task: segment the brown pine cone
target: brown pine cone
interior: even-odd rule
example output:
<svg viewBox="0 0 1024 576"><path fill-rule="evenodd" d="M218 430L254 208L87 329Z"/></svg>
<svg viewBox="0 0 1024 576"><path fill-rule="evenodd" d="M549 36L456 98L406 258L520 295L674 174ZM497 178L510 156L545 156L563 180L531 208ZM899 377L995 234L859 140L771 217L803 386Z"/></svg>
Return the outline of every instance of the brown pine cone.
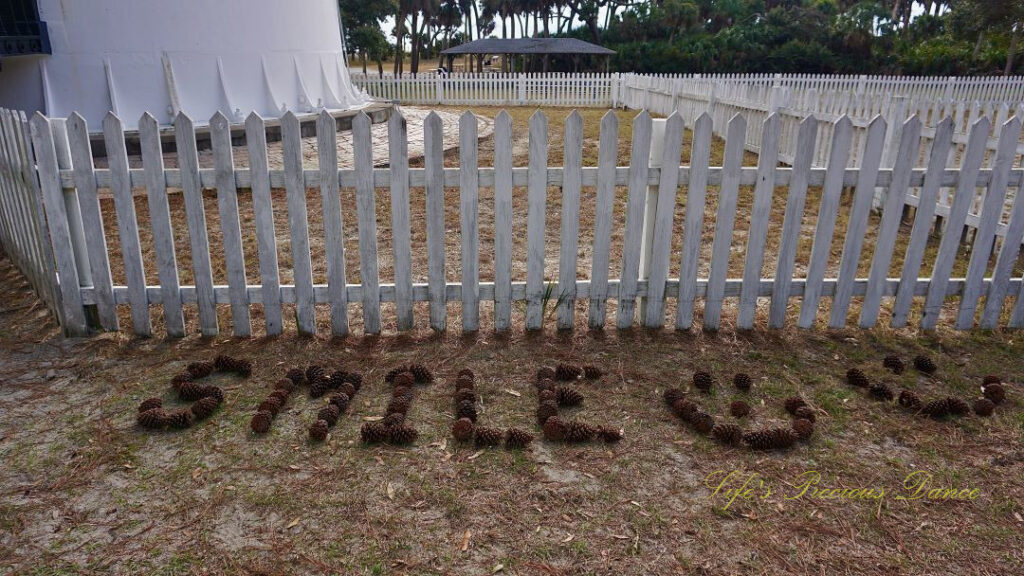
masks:
<svg viewBox="0 0 1024 576"><path fill-rule="evenodd" d="M186 371L175 375L171 380L171 384L173 388L177 391L185 384L193 381L192 375Z"/></svg>
<svg viewBox="0 0 1024 576"><path fill-rule="evenodd" d="M503 437L503 431L497 428L481 426L477 426L475 430L475 444L479 447L486 447L497 446L501 444Z"/></svg>
<svg viewBox="0 0 1024 576"><path fill-rule="evenodd" d="M954 397L948 397L946 401L950 413L955 416L965 416L971 413L971 407L962 399Z"/></svg>
<svg viewBox="0 0 1024 576"><path fill-rule="evenodd" d="M201 392L203 397L211 397L217 400L218 404L223 403L224 399L224 395L223 391L220 387L216 386L209 385L203 387Z"/></svg>
<svg viewBox="0 0 1024 576"><path fill-rule="evenodd" d="M468 368L463 368L458 371L457 375L457 379L460 378L466 378L471 381L475 381L475 374L472 369Z"/></svg>
<svg viewBox="0 0 1024 576"><path fill-rule="evenodd" d="M144 428L153 429L161 429L167 426L169 422L167 413L161 408L152 408L148 410L137 413L137 423Z"/></svg>
<svg viewBox="0 0 1024 576"><path fill-rule="evenodd" d="M949 415L950 409L945 399L936 400L930 401L921 408L921 413L936 419L939 419Z"/></svg>
<svg viewBox="0 0 1024 576"><path fill-rule="evenodd" d="M393 413L397 412L405 414L409 410L410 403L408 399L403 397L397 397L391 399L388 404L386 410L387 413Z"/></svg>
<svg viewBox="0 0 1024 576"><path fill-rule="evenodd" d="M194 382L187 382L182 384L178 390L179 398L184 401L195 401L205 396L205 387Z"/></svg>
<svg viewBox="0 0 1024 576"><path fill-rule="evenodd" d="M290 395L286 390L282 389L276 389L270 394L269 398L275 398L283 407L286 403Z"/></svg>
<svg viewBox="0 0 1024 576"><path fill-rule="evenodd" d="M384 426L389 429L399 426L403 425L406 420L406 415L398 412L394 412L386 415L381 421Z"/></svg>
<svg viewBox="0 0 1024 576"><path fill-rule="evenodd" d="M272 397L268 397L259 404L257 411L264 411L269 412L272 416L276 416L279 412L281 408L281 403L277 399Z"/></svg>
<svg viewBox="0 0 1024 576"><path fill-rule="evenodd" d="M586 365L582 367L584 379L585 378L588 380L595 380L600 379L603 375L603 371L599 367L592 365Z"/></svg>
<svg viewBox="0 0 1024 576"><path fill-rule="evenodd" d="M565 441L571 443L582 443L591 441L597 435L597 429L583 422L577 421L572 421L565 424L566 433L565 434Z"/></svg>
<svg viewBox="0 0 1024 576"><path fill-rule="evenodd" d="M538 395L538 403L551 402L557 403L557 396L554 390L541 390Z"/></svg>
<svg viewBox="0 0 1024 576"><path fill-rule="evenodd" d="M995 405L992 401L986 398L982 398L975 400L973 407L974 411L978 416L987 417L992 415L994 411Z"/></svg>
<svg viewBox="0 0 1024 576"><path fill-rule="evenodd" d="M140 413L156 408L162 408L162 399L157 397L152 397L146 399L142 402L140 404L137 411Z"/></svg>
<svg viewBox="0 0 1024 576"><path fill-rule="evenodd" d="M349 384L353 387L355 392L357 392L360 390L363 383L363 375L357 372L347 371L344 380L344 384Z"/></svg>
<svg viewBox="0 0 1024 576"><path fill-rule="evenodd" d="M846 375L847 383L852 386L866 388L870 385L870 381L864 372L856 368L852 368L847 371Z"/></svg>
<svg viewBox="0 0 1024 576"><path fill-rule="evenodd" d="M814 431L814 425L812 421L802 418L797 418L792 422L792 427L798 438L802 440L806 440L810 438Z"/></svg>
<svg viewBox="0 0 1024 576"><path fill-rule="evenodd" d="M793 416L797 419L802 419L807 420L812 423L812 424L816 422L816 413L813 409L808 406L801 406L794 411Z"/></svg>
<svg viewBox="0 0 1024 576"><path fill-rule="evenodd" d="M271 413L264 411L258 411L253 417L250 423L251 428L255 433L262 434L269 431L271 423L273 417Z"/></svg>
<svg viewBox="0 0 1024 576"><path fill-rule="evenodd" d="M742 438L743 432L741 427L737 425L728 423L720 423L714 425L711 430L711 436L720 442L729 445L738 445Z"/></svg>
<svg viewBox="0 0 1024 576"><path fill-rule="evenodd" d="M472 391L475 387L475 380L471 378L464 376L458 376L455 382L455 386L456 390L468 390Z"/></svg>
<svg viewBox="0 0 1024 576"><path fill-rule="evenodd" d="M784 402L784 406L786 411L791 414L795 414L795 411L799 408L807 405L806 401L804 401L801 397L797 396L793 396L788 398Z"/></svg>
<svg viewBox="0 0 1024 576"><path fill-rule="evenodd" d="M521 449L528 445L534 440L534 436L527 431L517 428L509 428L506 433L505 444L508 449Z"/></svg>
<svg viewBox="0 0 1024 576"><path fill-rule="evenodd" d="M694 372L692 379L694 387L704 392L708 392L712 389L714 382L714 378L709 372L703 371Z"/></svg>
<svg viewBox="0 0 1024 576"><path fill-rule="evenodd" d="M578 366L572 365L565 363L559 363L555 369L555 379L561 381L574 381L583 376L583 370Z"/></svg>
<svg viewBox="0 0 1024 576"><path fill-rule="evenodd" d="M685 396L684 392L679 388L669 388L665 390L663 395L663 399L668 406L673 406L677 401Z"/></svg>
<svg viewBox="0 0 1024 576"><path fill-rule="evenodd" d="M537 370L536 380L538 381L547 379L552 380L556 380L556 373L554 369L548 366L544 366Z"/></svg>
<svg viewBox="0 0 1024 576"><path fill-rule="evenodd" d="M415 363L410 365L409 370L413 375L416 383L423 384L428 384L433 382L434 378L432 372L424 365L420 363Z"/></svg>
<svg viewBox="0 0 1024 576"><path fill-rule="evenodd" d="M1005 387L1000 383L989 383L983 387L983 394L985 398L998 405L1004 402L1006 397Z"/></svg>
<svg viewBox="0 0 1024 576"><path fill-rule="evenodd" d="M338 391L345 394L351 398L352 398L357 394L357 390L352 383L348 382L344 382L339 386L337 387Z"/></svg>
<svg viewBox="0 0 1024 576"><path fill-rule="evenodd" d="M308 432L311 440L318 442L326 440L329 431L330 423L322 419L319 419L311 425Z"/></svg>
<svg viewBox="0 0 1024 576"><path fill-rule="evenodd" d="M547 419L558 414L558 407L556 403L552 402L542 402L538 407L536 414L537 418L539 424L543 425Z"/></svg>
<svg viewBox="0 0 1024 576"><path fill-rule="evenodd" d="M545 438L550 441L558 442L565 439L566 431L566 424L557 416L552 416L545 421L543 425L543 430Z"/></svg>
<svg viewBox="0 0 1024 576"><path fill-rule="evenodd" d="M315 398L319 398L325 395L330 389L330 381L325 377L321 376L317 378L309 380L310 384L310 397Z"/></svg>
<svg viewBox="0 0 1024 576"><path fill-rule="evenodd" d="M469 401L475 403L477 402L478 398L475 392L471 390L467 389L457 390L454 396L455 403L457 403L465 401Z"/></svg>
<svg viewBox="0 0 1024 576"><path fill-rule="evenodd" d="M869 393L872 398L881 401L891 402L895 396L890 387L884 383L874 383L869 388Z"/></svg>
<svg viewBox="0 0 1024 576"><path fill-rule="evenodd" d="M203 361L198 362L194 362L187 365L186 370L194 379L199 379L207 377L214 372L215 368L214 363Z"/></svg>
<svg viewBox="0 0 1024 576"><path fill-rule="evenodd" d="M703 411L698 410L693 412L689 421L696 431L702 434L709 434L712 430L715 424L713 416Z"/></svg>
<svg viewBox="0 0 1024 576"><path fill-rule="evenodd" d="M935 374L937 367L932 359L925 355L918 355L913 359L913 363L916 369L925 374L930 375Z"/></svg>
<svg viewBox="0 0 1024 576"><path fill-rule="evenodd" d="M730 412L733 417L737 418L741 418L745 417L749 415L751 410L750 406L745 402L741 400L735 400L730 405Z"/></svg>
<svg viewBox="0 0 1024 576"><path fill-rule="evenodd" d="M402 398L410 402L414 399L414 394L412 388L404 386L397 386L392 391L392 398Z"/></svg>
<svg viewBox="0 0 1024 576"><path fill-rule="evenodd" d="M214 397L205 397L193 404L190 408L196 420L201 420L207 418L212 415L219 405L219 402Z"/></svg>
<svg viewBox="0 0 1024 576"><path fill-rule="evenodd" d="M535 385L538 391L541 392L545 390L549 390L553 391L558 387L555 381L551 379L544 379L542 380L538 380Z"/></svg>
<svg viewBox="0 0 1024 576"><path fill-rule="evenodd" d="M337 406L333 404L329 404L320 409L317 416L318 420L326 421L327 424L332 427L336 424L340 416L341 412Z"/></svg>
<svg viewBox="0 0 1024 576"><path fill-rule="evenodd" d="M991 384L1002 384L1002 378L997 375L987 375L983 377L982 385L987 386Z"/></svg>
<svg viewBox="0 0 1024 576"><path fill-rule="evenodd" d="M916 412L921 411L923 404L920 398L915 394L907 390L902 390L898 398L898 402L899 406L909 411Z"/></svg>
<svg viewBox="0 0 1024 576"><path fill-rule="evenodd" d="M408 371L397 374L392 381L393 386L398 387L412 387L416 384L416 379L413 373Z"/></svg>
<svg viewBox="0 0 1024 576"><path fill-rule="evenodd" d="M387 372L383 380L388 383L392 383L397 375L404 372L408 372L408 367L404 365L401 365L394 368Z"/></svg>
<svg viewBox="0 0 1024 576"><path fill-rule="evenodd" d="M672 410L675 415L681 419L688 422L692 417L694 413L698 411L697 405L685 398L679 398L672 406Z"/></svg>
<svg viewBox="0 0 1024 576"><path fill-rule="evenodd" d="M904 363L898 356L892 355L888 355L883 360L883 367L898 375L903 373L905 369Z"/></svg>
<svg viewBox="0 0 1024 576"><path fill-rule="evenodd" d="M467 418L475 423L477 419L477 411L474 403L466 401L458 403L456 414L456 418Z"/></svg>
<svg viewBox="0 0 1024 576"><path fill-rule="evenodd" d="M189 427L193 422L193 415L191 411L187 409L182 409L169 413L167 416L167 421L170 427L177 429L184 429Z"/></svg>
<svg viewBox="0 0 1024 576"><path fill-rule="evenodd" d="M331 395L329 399L330 403L338 408L339 412L340 413L345 411L349 405L350 401L350 397L344 393L339 392Z"/></svg>
<svg viewBox="0 0 1024 576"><path fill-rule="evenodd" d="M387 441L391 444L396 445L409 445L414 443L418 438L418 431L414 428L408 425L403 424L392 428L387 429L388 435Z"/></svg>
<svg viewBox="0 0 1024 576"><path fill-rule="evenodd" d="M555 390L556 400L559 406L564 407L574 407L582 404L584 398L582 393L575 389L567 386L560 386Z"/></svg>
<svg viewBox="0 0 1024 576"><path fill-rule="evenodd" d="M463 442L468 442L473 440L475 427L472 421L467 418L461 418L456 420L452 427L452 433L456 440Z"/></svg>
<svg viewBox="0 0 1024 576"><path fill-rule="evenodd" d="M288 378L282 378L277 381L274 386L275 390L283 390L290 394L293 392L296 386L292 380Z"/></svg>
<svg viewBox="0 0 1024 576"><path fill-rule="evenodd" d="M745 392L749 391L752 385L752 381L751 377L747 374L743 373L737 373L734 377L733 383L736 388L741 391Z"/></svg>
<svg viewBox="0 0 1024 576"><path fill-rule="evenodd" d="M325 369L320 365L315 364L307 367L305 371L305 380L311 384L319 380L326 379L327 375Z"/></svg>
<svg viewBox="0 0 1024 576"><path fill-rule="evenodd" d="M388 439L389 435L388 431L382 423L378 422L367 422L362 425L360 432L360 436L363 443L371 444L383 442Z"/></svg>
<svg viewBox="0 0 1024 576"><path fill-rule="evenodd" d="M623 439L624 435L622 429L603 426L599 426L597 432L598 437L603 441L607 443L615 443Z"/></svg>
<svg viewBox="0 0 1024 576"><path fill-rule="evenodd" d="M307 383L304 370L300 368L296 367L288 370L286 374L286 378L290 379L294 384L296 386L301 386Z"/></svg>

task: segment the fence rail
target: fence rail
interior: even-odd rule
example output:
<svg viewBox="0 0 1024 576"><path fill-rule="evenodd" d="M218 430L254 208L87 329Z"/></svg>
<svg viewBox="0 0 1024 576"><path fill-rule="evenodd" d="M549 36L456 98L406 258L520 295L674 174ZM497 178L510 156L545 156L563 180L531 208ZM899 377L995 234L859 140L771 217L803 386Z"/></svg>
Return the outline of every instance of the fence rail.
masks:
<svg viewBox="0 0 1024 576"><path fill-rule="evenodd" d="M146 114L140 122L141 168L132 168L126 154L122 122L111 113L102 123L109 168L94 168L85 120L75 115L66 123L70 155L60 153L60 123L37 114L30 123L59 282L63 322L69 333L86 333L85 306L95 307L100 328L118 329L118 306L129 306L134 333L151 334L151 307L160 306L166 332L174 337L185 334L183 310L195 306L202 334L219 334L218 309L228 305L233 335L252 333L251 307L260 305L267 335L284 331L282 305L294 305L297 331L316 333L316 309L329 307L331 332L348 334L351 310L360 309L364 333L381 332L383 315L393 308L399 331L414 327L414 302L426 302L432 329L445 330L450 303L457 303L463 330L479 329L482 301L492 302L495 329L507 329L518 314L527 329L543 328L550 302L558 329L575 326L577 309L586 309L588 326L604 327L610 300L615 302L615 325L690 328L698 317L704 329L719 330L726 313L744 330L762 322L776 329L791 322L808 329L827 311L820 301L829 298L828 325L846 326L855 297L860 300L858 326L875 326L883 309L891 310L891 325L904 327L918 308L922 328L935 328L956 295L955 327L1024 327L1024 284L1015 268L1024 234L1024 201L1019 193L1024 171L1014 165L1022 118L1005 120L993 155L988 148L992 121L983 117L973 123L961 163L947 167L953 120L940 121L929 144L922 143L922 122L916 115L900 124L892 163L886 163L881 152L890 128L884 118L875 118L855 146L853 121L844 115L826 126L811 116L797 124L791 168L777 164L785 116L774 112L755 125L762 154L756 167L742 166L749 122L740 114L728 120L723 165L710 165L715 119L704 113L690 125L678 112L659 122L643 111L633 119L629 166L617 166L619 118L611 111L602 119L597 166L583 166L583 120L575 111L565 121L564 165L548 166L548 119L540 112L529 120L529 164L514 167L512 119L504 112L495 119L493 166L479 166L475 117L462 116L458 167L445 167L440 116L431 113L424 122L424 168L408 167L406 120L398 112L388 121L390 167L374 170L370 119L361 113L353 120L354 169L338 169L334 123L326 111L318 121L318 166L304 168L299 119L290 113L281 118L283 169L269 169L263 119L253 113L246 121L248 168L234 163L228 121L220 114L210 120L214 167L199 167L193 121L182 113L175 123L178 168L165 168L155 119ZM313 283L307 189L319 189L324 223L322 236L327 283ZM493 281L481 281L480 189L493 190ZM202 190L215 189L225 268L215 278ZM444 189L458 189L458 283L450 280ZM779 245L769 250L766 242L776 187L788 187ZM557 267L545 261L546 217L557 201L560 217ZM193 285L181 285L173 238L187 233ZM593 189L593 241L580 245L583 189ZM274 211L286 211L290 269L280 264ZM117 224L116 240L103 232L98 190L111 196ZM182 190L186 230L175 230L168 208L169 189ZM742 275L729 273L736 253L736 217L750 220L742 250ZM345 229L358 238L358 284L345 265ZM112 248L120 248L125 285L114 285L108 260ZM814 224L810 255L798 267L797 247L808 226ZM937 216L945 221L934 257L924 258ZM704 221L714 211L715 225L709 253L702 253ZM525 229L512 226L515 197L526 203ZM137 219L133 188L148 199L148 222ZM76 216L85 221L84 258L76 258ZM155 257L142 256L139 227L150 229ZM816 166L814 156L819 136L829 145L826 166ZM851 189L845 230L837 229L842 194ZM513 261L513 238L525 238L525 263ZM355 189L355 209L342 211L341 189ZM410 238L425 231L426 249L414 258ZM146 285L146 261L158 268L159 285ZM410 219L411 199L425 203L424 219ZM681 157L684 129L692 129L690 158ZM821 201L815 213L804 209L812 186ZM242 219L254 221L255 242L241 234ZM965 225L974 229L966 257L960 249ZM872 201L881 198L881 218L869 226ZM260 284L247 282L246 264L259 268ZM739 198L752 196L751 214L738 213ZM383 259L393 259L393 275L383 278L379 266ZM621 238L621 258L611 259L612 238ZM843 254L836 262L830 247L842 236ZM909 232L900 227L906 209L914 213ZM66 209L65 198L76 198L81 215ZM617 196L626 199L623 213L613 218ZM378 201L386 201L389 223L378 214ZM285 202L274 205L272 190L283 189ZM868 277L858 277L859 263L870 261ZM869 229L875 244L870 256L864 245ZM857 168L846 166L853 153L863 158ZM683 221L675 220L677 205L685 202ZM426 270L425 282L413 280L415 270ZM586 251L591 265L581 265L577 255ZM388 255L378 248L385 238L392 248ZM78 286L88 269L90 285Z"/></svg>

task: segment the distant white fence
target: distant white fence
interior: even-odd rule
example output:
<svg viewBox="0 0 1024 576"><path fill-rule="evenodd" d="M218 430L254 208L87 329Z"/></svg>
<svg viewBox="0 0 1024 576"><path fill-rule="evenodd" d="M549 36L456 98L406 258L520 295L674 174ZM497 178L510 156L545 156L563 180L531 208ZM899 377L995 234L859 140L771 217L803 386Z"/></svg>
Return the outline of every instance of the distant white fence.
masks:
<svg viewBox="0 0 1024 576"><path fill-rule="evenodd" d="M95 306L100 327L118 330L117 307L129 306L134 333L151 334L151 308L159 305L168 335L184 335L183 307L196 306L202 334L219 334L218 308L229 305L233 335L252 333L251 307L260 305L267 335L283 332L282 304L294 304L297 330L316 333L315 310L329 307L332 333L348 334L350 307L358 302L365 333L382 331L382 302L392 303L399 331L414 326L414 302L428 303L430 327L444 331L450 302L459 302L463 331L480 327L481 301L493 301L493 326L500 331L512 326L514 302L522 302L525 328L543 328L547 302L555 308L557 328L572 328L578 302L586 303L588 325L604 327L608 300L616 301L616 327L629 328L638 321L649 328L665 325L667 303L674 301L676 329L690 329L698 312L704 329L719 330L724 311L735 310L737 327L752 328L761 309L769 327L782 328L792 312L799 327L812 327L827 306L830 327L845 327L854 297L859 297L859 326L875 326L885 305L893 326L906 326L918 300L922 328L935 328L949 297L959 296L955 327L1024 327L1024 282L1013 273L1024 235L1024 201L1018 192L1007 213L1005 199L1022 185L1024 171L1013 166L1022 123L1017 116L1003 124L995 155L989 159L990 119L975 121L960 166L946 168L954 134L952 119L940 122L929 146L921 146L922 122L915 116L901 124L893 163L882 162L888 126L884 118L872 120L859 151L853 148L854 124L843 116L822 129L814 118L799 123L792 167L778 167L777 152L783 136L783 115L774 113L757 125L762 153L757 167L742 166L749 122L739 115L725 125L726 149L721 167L709 162L715 120L705 113L691 125L675 113L657 131L649 114L639 113L632 123L630 166L617 166L619 119L611 112L602 119L597 166L582 166L583 120L576 112L566 118L563 166L548 166L548 118L536 113L529 123L529 165L514 167L512 121L504 112L494 120L494 166L478 166L476 119L468 112L460 122L459 167L444 167L441 118L431 113L424 122L425 167L409 168L405 120L397 113L390 120L390 167L374 170L370 120L362 113L353 120L354 169L338 169L334 119L325 112L318 120L319 167L303 169L299 119L290 113L280 119L285 169L268 170L264 120L252 114L246 122L249 168L233 165L229 123L219 114L210 120L214 168L200 168L192 119L179 114L175 127L179 168L164 168L157 123L147 114L140 121L142 168L129 168L121 120L110 114L102 124L110 168L94 168L84 120L68 119L69 158L60 153L60 124L37 114L31 127L59 282L62 324L71 335L88 332L84 306ZM306 189L321 191L327 284L313 284ZM202 190L216 189L227 284L214 284ZM459 282L450 282L446 272L445 188L459 188ZM112 285L108 257L112 241L102 231L98 190L112 194L126 285ZM480 189L493 188L493 281L480 281ZM247 188L253 219L260 283L248 283L238 197ZM739 197L753 193L740 277L728 276ZM556 269L545 263L545 223L551 186L559 189L560 237ZM765 249L775 187L788 187L778 252ZM292 270L279 266L274 211L287 210ZM194 285L180 285L173 237L188 233ZM139 226L150 228L160 285L146 285ZM82 286L83 260L76 257L76 217L64 202L77 198L91 285ZM188 230L174 230L168 211L168 188L182 190ZM345 268L344 228L358 233L359 284ZM864 250L875 189L886 189L872 254ZM581 199L593 197L593 245L580 246ZM428 281L415 284L410 236L426 234L426 258L414 260ZM704 217L713 205L717 214L709 259L701 256ZM936 254L925 263L926 248L937 214L948 221ZM526 237L525 278L513 275L513 239ZM813 225L813 245L806 266L797 267L797 247L809 224ZM526 194L526 230L513 228L513 197ZM377 194L389 194L390 227L378 230ZM410 219L410 189L423 189L425 218ZM138 222L132 189L145 190L150 220ZM836 230L844 189L853 189L845 230ZM357 211L342 214L340 189L355 189ZM825 138L829 151L826 167L814 166L815 142ZM961 256L962 230L973 217L975 229L969 254ZM821 188L817 214L804 214L809 187ZM694 130L688 164L681 161L684 127ZM916 207L911 231L900 230L905 207ZM589 250L592 264L581 281L578 254ZM381 258L394 258L394 277L380 277ZM286 206L271 204L271 189L285 189ZM377 242L388 233L394 252L381 255ZM845 238L838 263L830 250L837 235ZM625 213L613 219L615 198L626 196ZM611 260L612 237L621 238L621 259ZM684 222L674 222L676 205L685 200ZM869 257L869 277L858 277L858 264ZM853 153L863 156L858 168L846 167ZM978 212L973 210L978 187L985 190ZM674 231L681 230L681 250L673 251ZM900 235L907 235L905 252L895 253ZM941 189L954 189L951 199L940 196ZM4 248L11 231L4 222ZM958 262L966 272L953 278ZM294 282L281 282L286 271Z"/></svg>
<svg viewBox="0 0 1024 576"><path fill-rule="evenodd" d="M620 77L616 74L566 74L562 73L528 74L458 73L444 76L434 73L393 76L364 75L353 73L351 77L354 84L375 98L412 105L536 106L577 107L613 107L617 105Z"/></svg>

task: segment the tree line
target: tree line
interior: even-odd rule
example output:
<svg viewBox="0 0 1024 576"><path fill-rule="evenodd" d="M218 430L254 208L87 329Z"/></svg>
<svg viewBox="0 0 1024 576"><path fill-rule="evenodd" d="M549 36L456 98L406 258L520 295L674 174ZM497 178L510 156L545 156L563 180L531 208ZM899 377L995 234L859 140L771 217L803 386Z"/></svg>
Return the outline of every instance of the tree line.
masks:
<svg viewBox="0 0 1024 576"><path fill-rule="evenodd" d="M611 66L614 71L653 73L749 73L758 72L935 75L1024 74L1024 0L339 0L347 48L365 70L373 62L380 73L420 72L420 60L435 58L445 48L482 38L575 37L616 50ZM483 70L482 59L470 59L463 64L466 71ZM553 70L570 65L555 58ZM391 34L384 34L383 23L392 23Z"/></svg>

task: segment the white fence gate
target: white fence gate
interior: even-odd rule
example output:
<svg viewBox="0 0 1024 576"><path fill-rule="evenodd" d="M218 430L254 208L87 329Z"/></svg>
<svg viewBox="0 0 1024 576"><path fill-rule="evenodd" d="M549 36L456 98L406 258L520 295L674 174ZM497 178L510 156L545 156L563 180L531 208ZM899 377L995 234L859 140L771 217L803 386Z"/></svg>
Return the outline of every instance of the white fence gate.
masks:
<svg viewBox="0 0 1024 576"><path fill-rule="evenodd" d="M885 306L895 327L907 325L920 302L919 325L930 330L959 295L953 323L958 328L1024 327L1024 283L1014 272L1024 234L1023 170L1013 167L1022 130L1020 116L1002 123L994 153L990 155L991 121L983 117L973 122L957 168L946 167L955 132L953 119L941 120L927 144L918 116L899 124L892 163L882 157L890 126L884 118L873 119L855 145L855 125L846 115L826 124L812 117L797 124L790 168L776 162L788 128L783 114L775 113L755 124L761 155L756 168L742 165L749 121L739 114L718 129L726 135L724 161L716 167L709 160L716 120L704 113L691 124L676 112L665 121L663 138L654 139L653 119L644 111L633 119L629 166L617 166L619 119L611 112L601 122L597 166L583 166L583 119L574 111L565 122L563 166L548 166L548 119L539 112L529 122L529 165L514 167L512 119L504 112L495 119L493 166L478 166L477 123L469 112L461 118L458 167L444 166L439 115L426 117L424 167L409 167L405 121L399 113L390 119L390 167L374 170L370 119L361 113L353 120L354 169L339 169L333 118L325 112L318 121L318 167L303 167L299 119L290 113L281 118L284 169L269 169L263 119L254 114L246 122L248 167L235 166L228 121L219 114L210 120L214 167L200 169L192 120L182 113L175 122L178 168L165 168L156 121L147 114L140 121L141 167L129 166L121 120L110 114L102 124L109 168L95 168L83 119L67 120L71 159L61 159L54 121L37 114L30 123L59 282L63 321L70 334L88 331L83 306L95 306L101 328L118 329L118 307L128 306L134 333L151 334L151 307L160 306L167 334L184 335L183 308L196 306L201 333L218 334L218 307L229 305L232 333L244 337L252 332L251 308L260 305L266 334L283 332L282 305L294 305L297 331L316 333L316 309L329 309L332 333L347 334L352 305L359 305L364 333L382 331L382 302L393 306L398 331L414 327L414 303L427 303L431 328L445 330L450 304L457 303L463 331L479 329L482 301L493 302L493 328L507 330L520 313L526 329L543 328L549 301L556 309L554 324L563 330L575 326L578 302L593 329L605 326L608 301L616 302L616 327L646 326L690 329L696 318L705 329L719 329L727 312L742 330L756 326L759 309L769 327L812 327L824 312L833 327L846 326L854 297L859 299L858 326L875 326ZM320 190L327 283L313 283L307 189ZM215 189L227 284L215 284L202 190ZM444 189L459 189L459 282L449 281ZM480 189L493 189L493 281L481 281ZM739 198L753 194L740 276L728 274ZM773 254L765 249L775 187L787 187L780 244ZM545 221L552 200L558 201L560 217L557 267L545 262ZM75 215L64 202L77 198L92 285L79 287L85 272L75 254ZM140 225L151 233L160 285L147 285L139 234ZM593 189L593 245L580 245L582 189ZM179 285L180 260L174 250L174 236L188 233L193 285ZM286 210L291 270L281 267L273 214ZM182 190L188 230L175 230L168 211L168 189ZM103 232L98 192L112 195L118 243ZM359 283L345 267L344 237L354 227L358 241ZM865 251L872 201L884 189L873 253ZM813 224L813 242L805 271L796 266L797 248L806 228L805 219ZM108 254L116 246L123 260L125 285L112 284ZM924 260L936 214L946 219L935 257ZM239 197L250 207L256 241L241 236ZM709 259L701 255L705 211L716 213ZM525 229L513 228L513 203L518 194L527 206ZM845 229L838 229L837 218L844 189L853 194ZM133 198L136 189L148 199L148 221L138 222ZM355 189L355 213L341 213L340 190ZM413 258L410 236L426 232L425 258ZM513 260L513 239L525 235L525 266ZM821 190L817 214L804 214L811 187ZM378 194L389 194L390 223L378 217ZM975 226L969 254L961 257L962 228ZM260 284L246 282L246 254L259 270ZM425 220L410 219L411 201L425 202ZM383 258L393 258L394 276L382 278L378 267ZM901 219L907 206L916 209L909 232L901 230ZM692 129L691 154L682 161L684 129ZM616 197L626 198L620 226L614 215ZM621 238L621 258L611 259L612 237ZM590 251L591 269L581 271L579 252ZM827 148L825 166L815 164L820 140ZM285 189L285 204L273 205L272 190ZM831 245L843 237L842 256L834 262ZM869 258L869 276L858 278L858 264ZM377 245L387 235L392 254L381 254ZM675 222L676 205L685 201L683 222ZM412 281L416 270L426 270L426 282ZM861 158L856 168L847 167L854 154ZM951 276L958 262L966 272ZM895 251L902 234L906 250Z"/></svg>

